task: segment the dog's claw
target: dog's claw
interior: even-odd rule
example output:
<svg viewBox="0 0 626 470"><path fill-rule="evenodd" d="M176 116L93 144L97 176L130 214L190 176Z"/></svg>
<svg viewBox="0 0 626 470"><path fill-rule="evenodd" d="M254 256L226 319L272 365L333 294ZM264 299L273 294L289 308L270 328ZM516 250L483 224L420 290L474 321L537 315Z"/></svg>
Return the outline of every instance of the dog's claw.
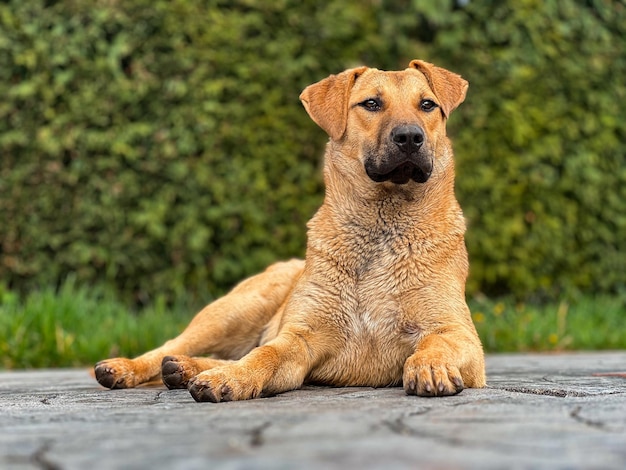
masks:
<svg viewBox="0 0 626 470"><path fill-rule="evenodd" d="M456 376L452 378L452 383L454 384L456 391L456 393L460 393L464 388L464 383L461 377L460 376Z"/></svg>
<svg viewBox="0 0 626 470"><path fill-rule="evenodd" d="M417 363L405 365L404 375L405 391L408 395L415 395L427 397L442 396L448 396L460 393L464 387L463 381L457 368L455 367L429 365Z"/></svg>

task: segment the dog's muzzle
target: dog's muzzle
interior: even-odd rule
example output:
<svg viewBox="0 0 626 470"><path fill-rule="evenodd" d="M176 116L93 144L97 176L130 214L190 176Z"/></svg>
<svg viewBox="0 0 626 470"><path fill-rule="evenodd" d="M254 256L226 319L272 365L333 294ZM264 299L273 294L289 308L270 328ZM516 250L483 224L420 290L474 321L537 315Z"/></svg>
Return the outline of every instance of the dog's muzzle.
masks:
<svg viewBox="0 0 626 470"><path fill-rule="evenodd" d="M425 183L431 175L433 167L433 159L423 147L425 136L423 129L416 125L401 125L392 129L389 139L390 143L390 150L382 161L368 158L365 163L365 170L370 179L376 182L382 182L389 181L395 184L405 184L412 180L418 183Z"/></svg>

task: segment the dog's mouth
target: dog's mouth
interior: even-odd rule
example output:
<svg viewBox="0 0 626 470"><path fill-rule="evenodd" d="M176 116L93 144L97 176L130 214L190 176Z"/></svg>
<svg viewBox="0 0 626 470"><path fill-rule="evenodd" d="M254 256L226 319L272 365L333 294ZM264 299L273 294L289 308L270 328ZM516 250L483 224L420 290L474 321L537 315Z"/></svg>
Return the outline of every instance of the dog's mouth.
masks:
<svg viewBox="0 0 626 470"><path fill-rule="evenodd" d="M425 183L430 178L432 171L432 164L419 166L413 162L407 161L398 165L390 171L381 173L380 168L375 168L370 165L365 164L366 173L371 180L378 183L389 181L395 184L407 184L410 180L420 183Z"/></svg>

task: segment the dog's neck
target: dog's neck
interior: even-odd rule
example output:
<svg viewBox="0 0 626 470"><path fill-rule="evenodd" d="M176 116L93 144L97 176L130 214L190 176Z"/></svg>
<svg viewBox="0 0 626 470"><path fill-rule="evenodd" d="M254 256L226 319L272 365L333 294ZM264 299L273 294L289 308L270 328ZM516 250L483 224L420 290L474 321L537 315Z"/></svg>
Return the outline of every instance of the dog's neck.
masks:
<svg viewBox="0 0 626 470"><path fill-rule="evenodd" d="M325 157L324 174L326 189L324 202L308 224L307 262L314 266L325 260L325 266L333 266L356 279L374 266L384 269L393 269L388 266L379 266L378 261L385 259L428 259L432 262L447 250L440 247L463 246L465 222L461 209L454 195L454 171L451 153L440 157L437 169L426 183L410 182L404 185L395 185L391 183L376 183L368 179L362 163L357 159L350 159L329 144ZM390 252L394 254L391 258L387 256Z"/></svg>
<svg viewBox="0 0 626 470"><path fill-rule="evenodd" d="M375 183L368 180L359 161L342 159L337 152L327 152L324 173L326 189L324 202L308 225L310 238L321 244L333 243L332 238L357 238L367 232L369 240L376 239L387 242L394 238L427 238L433 241L439 238L462 237L465 231L465 222L459 205L454 195L454 172L453 163L451 159L425 183L410 182L405 185L395 185L391 183Z"/></svg>

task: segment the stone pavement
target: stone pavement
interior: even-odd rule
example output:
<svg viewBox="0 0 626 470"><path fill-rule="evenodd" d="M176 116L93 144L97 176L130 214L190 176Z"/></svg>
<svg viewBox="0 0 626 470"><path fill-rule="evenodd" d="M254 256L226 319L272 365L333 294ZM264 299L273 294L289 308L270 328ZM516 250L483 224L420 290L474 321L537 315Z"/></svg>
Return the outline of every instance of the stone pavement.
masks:
<svg viewBox="0 0 626 470"><path fill-rule="evenodd" d="M490 355L487 360L489 386L481 390L465 390L457 396L442 398L407 397L401 388L378 389L309 387L270 398L217 404L194 402L187 391L153 387L111 391L100 388L86 370L53 370L0 372L0 469L133 469L156 468L193 469L350 469L354 468L413 469L445 468L506 469L626 469L626 379L618 376L596 376L595 373L626 372L626 351L553 355Z"/></svg>

